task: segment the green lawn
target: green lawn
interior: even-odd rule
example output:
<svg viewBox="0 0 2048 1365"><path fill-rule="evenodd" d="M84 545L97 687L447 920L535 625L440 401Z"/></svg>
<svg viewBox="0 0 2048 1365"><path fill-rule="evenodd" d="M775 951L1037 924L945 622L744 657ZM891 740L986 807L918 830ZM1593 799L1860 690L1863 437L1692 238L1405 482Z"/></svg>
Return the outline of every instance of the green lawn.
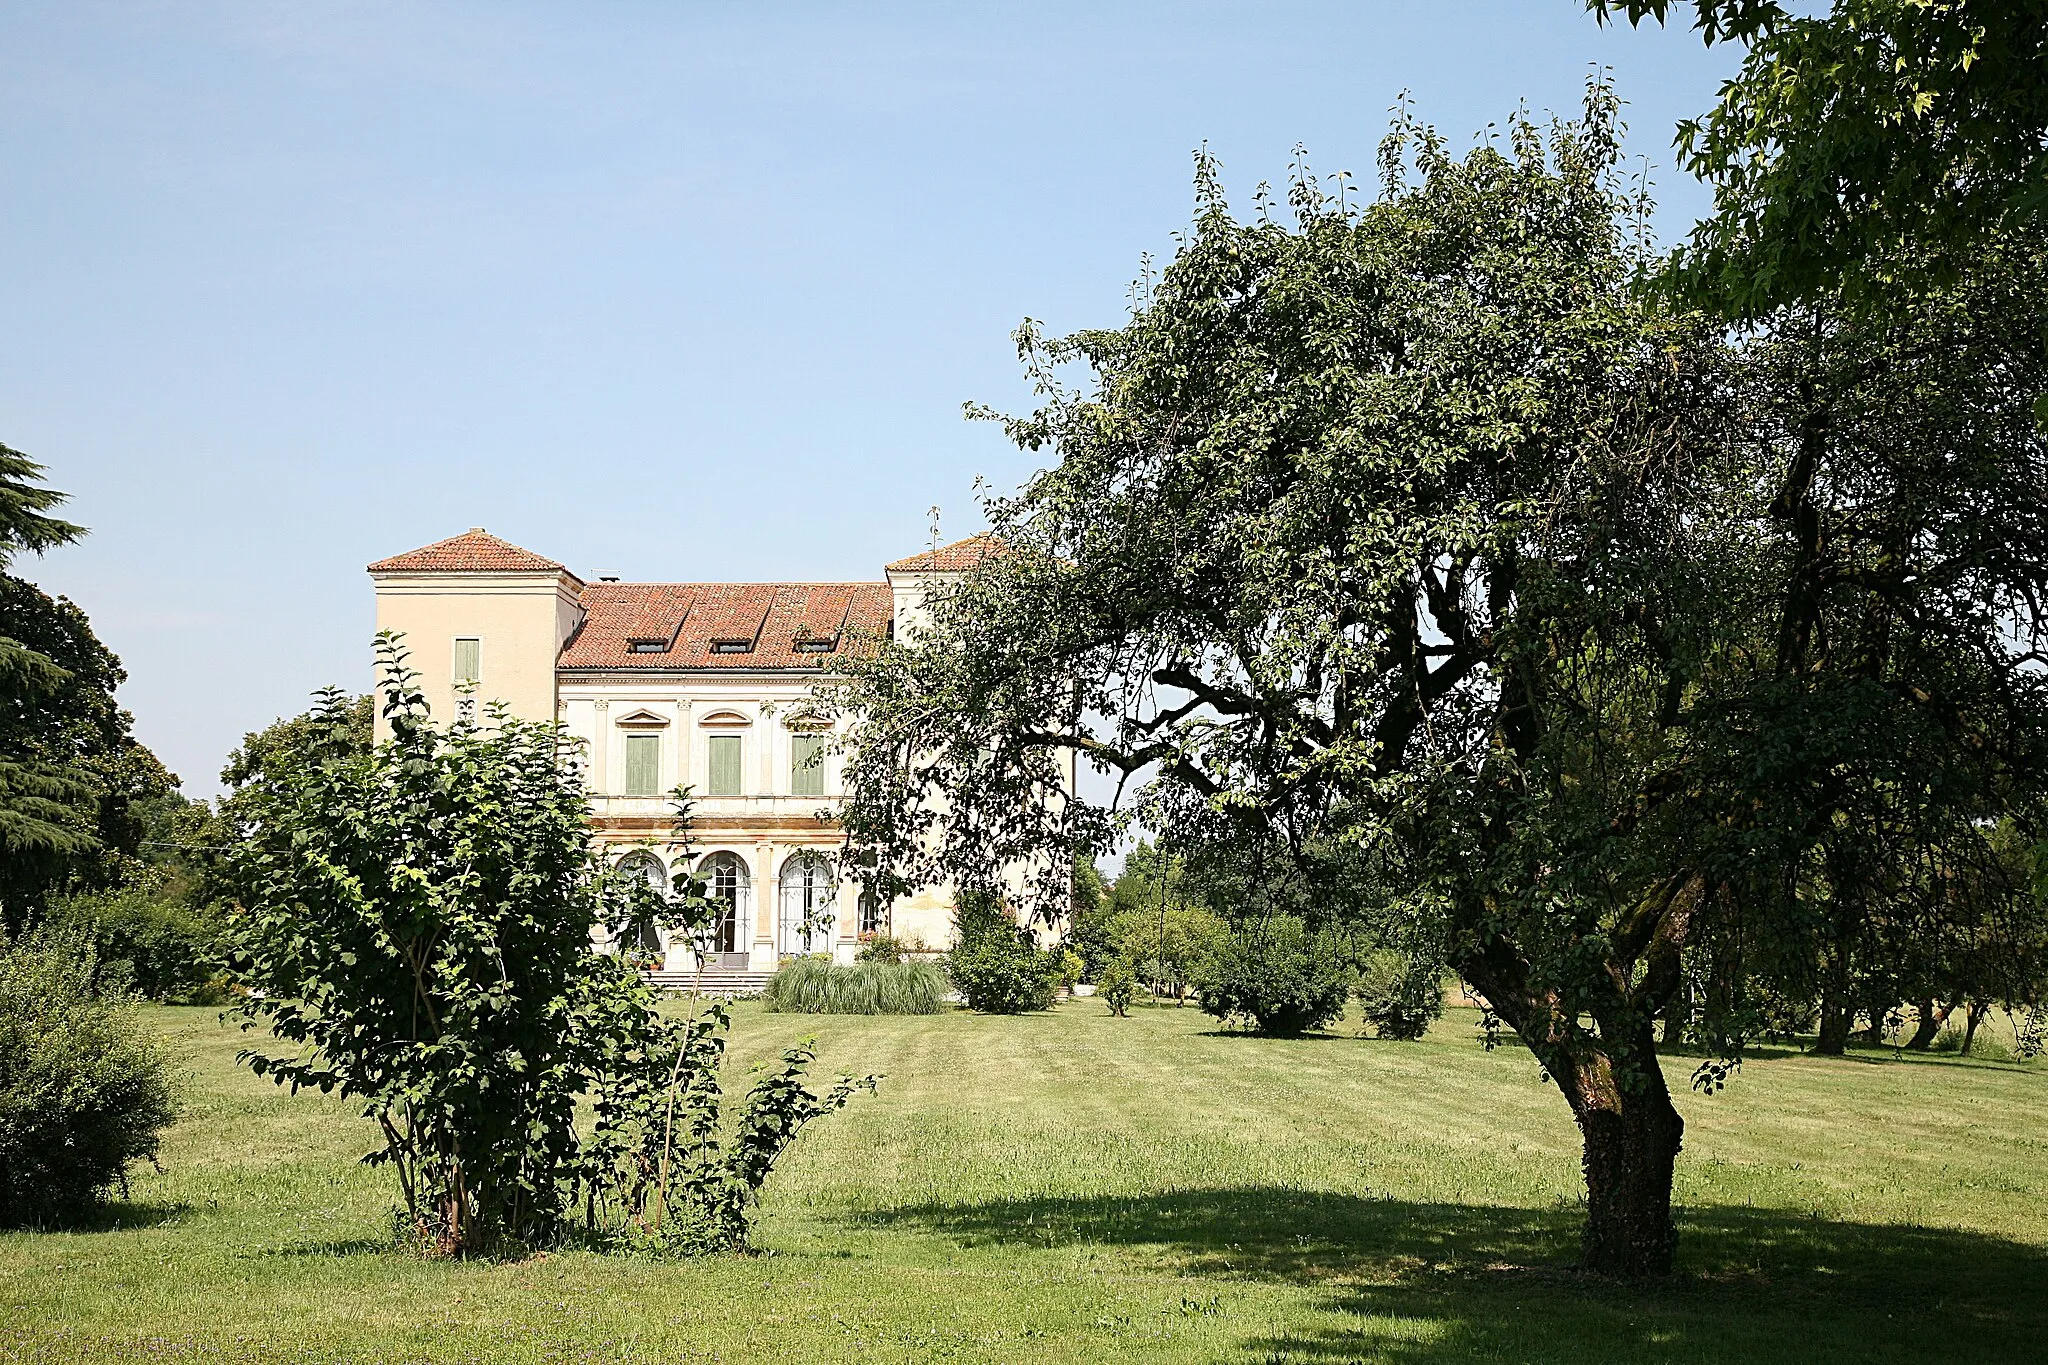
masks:
<svg viewBox="0 0 2048 1365"><path fill-rule="evenodd" d="M827 1066L887 1072L880 1095L810 1130L768 1186L762 1256L671 1264L558 1253L517 1264L435 1264L386 1251L390 1177L355 1166L369 1127L332 1099L286 1096L233 1065L238 1038L211 1009L157 1009L150 1017L191 1056L191 1112L165 1144L165 1174L145 1174L106 1230L0 1236L0 1358L28 1360L837 1361L1902 1361L2048 1358L2048 1068L1871 1053L1830 1061L1785 1054L1751 1061L1724 1095L1683 1100L1690 1127L1679 1176L1684 1234L1679 1277L1650 1290L1590 1283L1570 1273L1579 1196L1574 1132L1561 1101L1520 1049L1481 1050L1469 1014L1455 1014L1419 1045L1342 1037L1280 1042L1221 1035L1195 1010L1141 1010L1123 1021L1082 1000L1037 1017L796 1018L739 1010L738 1053L751 1057L815 1031Z"/></svg>

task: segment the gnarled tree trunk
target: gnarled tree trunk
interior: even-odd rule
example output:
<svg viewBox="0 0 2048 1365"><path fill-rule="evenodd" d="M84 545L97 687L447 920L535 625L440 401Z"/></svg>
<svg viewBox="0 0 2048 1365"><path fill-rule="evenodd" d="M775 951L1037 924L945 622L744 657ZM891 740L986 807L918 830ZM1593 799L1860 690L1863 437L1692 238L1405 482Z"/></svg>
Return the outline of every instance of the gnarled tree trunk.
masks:
<svg viewBox="0 0 2048 1365"><path fill-rule="evenodd" d="M1554 1016L1546 1016L1544 1002L1512 987L1523 979L1518 964L1504 963L1502 953L1466 959L1460 970L1511 1026L1560 1088L1580 1128L1588 1210L1581 1264L1594 1273L1632 1278L1666 1275L1673 1267L1677 1237L1671 1202L1675 1162L1682 1145L1684 1123L1672 1101L1657 1058L1653 1016L1645 1013L1609 1023L1598 1037L1574 1028L1561 1037Z"/></svg>
<svg viewBox="0 0 2048 1365"><path fill-rule="evenodd" d="M1916 1002L1917 1021L1915 1031L1905 1045L1907 1050L1928 1051L1950 1013L1951 1006L1938 1006L1931 998L1924 998Z"/></svg>
<svg viewBox="0 0 2048 1365"><path fill-rule="evenodd" d="M1585 1057L1575 1066L1576 1081L1566 1089L1583 1137L1583 1168L1587 1186L1588 1215L1583 1244L1584 1267L1599 1274L1632 1277L1667 1275L1672 1267L1677 1238L1671 1201L1675 1160L1682 1146L1684 1123L1671 1100L1646 1024L1634 1055L1648 1060L1622 1083L1613 1059L1604 1052Z"/></svg>

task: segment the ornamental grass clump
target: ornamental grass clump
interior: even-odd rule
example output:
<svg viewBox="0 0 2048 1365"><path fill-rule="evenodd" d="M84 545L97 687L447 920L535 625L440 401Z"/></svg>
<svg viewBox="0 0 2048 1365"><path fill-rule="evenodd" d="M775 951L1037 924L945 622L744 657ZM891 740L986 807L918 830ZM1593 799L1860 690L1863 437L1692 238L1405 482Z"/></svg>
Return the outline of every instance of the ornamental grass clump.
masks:
<svg viewBox="0 0 2048 1365"><path fill-rule="evenodd" d="M934 964L919 962L863 961L847 964L809 955L786 962L765 986L764 1003L770 1012L869 1015L918 1015L943 1012L947 985L944 973Z"/></svg>

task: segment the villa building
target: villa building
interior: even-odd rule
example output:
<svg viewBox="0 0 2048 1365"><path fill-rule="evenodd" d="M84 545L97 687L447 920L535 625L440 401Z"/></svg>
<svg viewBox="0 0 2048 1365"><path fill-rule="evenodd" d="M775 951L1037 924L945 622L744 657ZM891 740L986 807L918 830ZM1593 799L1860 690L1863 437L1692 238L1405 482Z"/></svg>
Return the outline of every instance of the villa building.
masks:
<svg viewBox="0 0 2048 1365"><path fill-rule="evenodd" d="M663 885L681 872L667 847L673 787L687 784L695 795L695 871L728 907L706 969L758 976L791 954L822 953L850 959L863 935L885 932L944 948L951 934L951 895L936 887L882 906L837 874L838 832L828 814L842 798L838 760L828 752L828 727L805 705L822 670L843 647L917 629L927 589L970 568L987 550L975 537L889 564L881 581L842 583L649 583L583 579L563 565L476 529L372 564L378 629L402 634L434 716L451 717L496 701L517 717L557 720L584 743L594 837ZM655 943L670 973L697 969L690 947Z"/></svg>

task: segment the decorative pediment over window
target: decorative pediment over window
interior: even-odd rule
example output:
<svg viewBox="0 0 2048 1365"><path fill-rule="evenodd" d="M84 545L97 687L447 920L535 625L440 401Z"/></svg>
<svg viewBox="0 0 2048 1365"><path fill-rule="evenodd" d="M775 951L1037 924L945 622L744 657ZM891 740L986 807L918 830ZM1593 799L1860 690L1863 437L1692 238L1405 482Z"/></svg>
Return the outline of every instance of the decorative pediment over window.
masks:
<svg viewBox="0 0 2048 1365"><path fill-rule="evenodd" d="M706 728L738 728L751 726L752 720L739 712L731 710L720 710L707 715L702 718L700 725Z"/></svg>
<svg viewBox="0 0 2048 1365"><path fill-rule="evenodd" d="M655 728L664 727L670 724L670 719L643 707L617 718L614 724L626 728Z"/></svg>
<svg viewBox="0 0 2048 1365"><path fill-rule="evenodd" d="M806 700L792 707L782 718L784 727L793 732L816 733L831 730L832 717L813 702Z"/></svg>

